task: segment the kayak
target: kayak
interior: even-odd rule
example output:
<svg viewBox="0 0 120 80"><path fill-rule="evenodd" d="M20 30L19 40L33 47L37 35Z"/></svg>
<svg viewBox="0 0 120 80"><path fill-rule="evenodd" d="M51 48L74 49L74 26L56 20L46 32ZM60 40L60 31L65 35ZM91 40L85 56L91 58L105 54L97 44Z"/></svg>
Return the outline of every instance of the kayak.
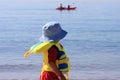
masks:
<svg viewBox="0 0 120 80"><path fill-rule="evenodd" d="M75 7L67 8L63 7L63 8L58 7L58 8L55 9L58 10L75 10L77 8Z"/></svg>

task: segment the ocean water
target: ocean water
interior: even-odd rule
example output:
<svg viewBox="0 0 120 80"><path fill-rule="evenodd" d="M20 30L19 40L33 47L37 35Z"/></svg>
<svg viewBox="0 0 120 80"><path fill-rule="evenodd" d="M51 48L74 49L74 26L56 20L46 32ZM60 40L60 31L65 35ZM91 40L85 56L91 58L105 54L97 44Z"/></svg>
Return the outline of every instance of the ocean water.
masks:
<svg viewBox="0 0 120 80"><path fill-rule="evenodd" d="M57 21L61 23L62 28L69 32L68 33L68 34L61 42L66 50L67 53L70 59L71 65L71 69L69 73L70 80L119 80L120 78L120 24L120 7L119 3L107 2L96 3L94 2L86 3L88 2L85 2L81 3L76 3L77 9L78 10L72 11L59 11L55 10L55 6L56 7L58 3L46 6L47 7L42 6L32 7L34 6L23 8L25 7L19 8L9 8L1 9L0 14L0 80L38 80L39 78L40 73L42 64L42 58L41 54L37 55L31 54L30 57L26 58L23 57L24 52L28 50L32 45L39 41L39 37L41 36L41 29L44 24L50 21Z"/></svg>

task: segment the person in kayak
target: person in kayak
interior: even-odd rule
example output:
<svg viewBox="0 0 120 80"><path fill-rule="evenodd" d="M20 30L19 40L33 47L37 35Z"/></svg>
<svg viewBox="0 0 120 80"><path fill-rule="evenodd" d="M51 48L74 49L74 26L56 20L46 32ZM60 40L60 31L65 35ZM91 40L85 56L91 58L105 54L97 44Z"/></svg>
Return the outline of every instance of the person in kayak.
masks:
<svg viewBox="0 0 120 80"><path fill-rule="evenodd" d="M65 6L64 8L61 2L60 5L58 8L61 9L65 9Z"/></svg>
<svg viewBox="0 0 120 80"><path fill-rule="evenodd" d="M63 8L62 3L60 3L60 8Z"/></svg>
<svg viewBox="0 0 120 80"><path fill-rule="evenodd" d="M40 39L40 42L32 46L29 51L28 51L23 55L26 57L28 57L30 53L39 54L41 51L43 55L43 65L41 73L40 80L68 80L68 72L70 69L70 67L69 58L68 58L64 48L63 47L60 43L59 41L65 37L67 33L66 31L62 29L59 23L55 22L50 22L46 24L45 24L42 29L42 35ZM65 77L64 73L65 74L67 75L65 79Z"/></svg>
<svg viewBox="0 0 120 80"><path fill-rule="evenodd" d="M68 9L70 9L70 5L68 5Z"/></svg>

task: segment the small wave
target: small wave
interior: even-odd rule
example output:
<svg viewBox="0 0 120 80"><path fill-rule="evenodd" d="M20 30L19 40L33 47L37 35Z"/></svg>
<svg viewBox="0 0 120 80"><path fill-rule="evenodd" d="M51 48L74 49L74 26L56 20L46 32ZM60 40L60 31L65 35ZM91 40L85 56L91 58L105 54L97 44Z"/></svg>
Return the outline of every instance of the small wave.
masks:
<svg viewBox="0 0 120 80"><path fill-rule="evenodd" d="M40 66L33 64L24 64L12 65L6 64L4 65L0 65L0 72L7 71L19 71L30 70L35 71L33 70L38 70Z"/></svg>

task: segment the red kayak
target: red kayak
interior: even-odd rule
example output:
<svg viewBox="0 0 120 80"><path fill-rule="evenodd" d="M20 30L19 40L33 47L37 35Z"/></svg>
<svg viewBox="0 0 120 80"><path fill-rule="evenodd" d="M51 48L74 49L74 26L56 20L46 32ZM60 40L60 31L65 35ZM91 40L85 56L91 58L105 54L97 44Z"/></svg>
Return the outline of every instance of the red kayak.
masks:
<svg viewBox="0 0 120 80"><path fill-rule="evenodd" d="M76 10L76 7L65 8L65 7L62 8L59 7L55 9L58 10Z"/></svg>

